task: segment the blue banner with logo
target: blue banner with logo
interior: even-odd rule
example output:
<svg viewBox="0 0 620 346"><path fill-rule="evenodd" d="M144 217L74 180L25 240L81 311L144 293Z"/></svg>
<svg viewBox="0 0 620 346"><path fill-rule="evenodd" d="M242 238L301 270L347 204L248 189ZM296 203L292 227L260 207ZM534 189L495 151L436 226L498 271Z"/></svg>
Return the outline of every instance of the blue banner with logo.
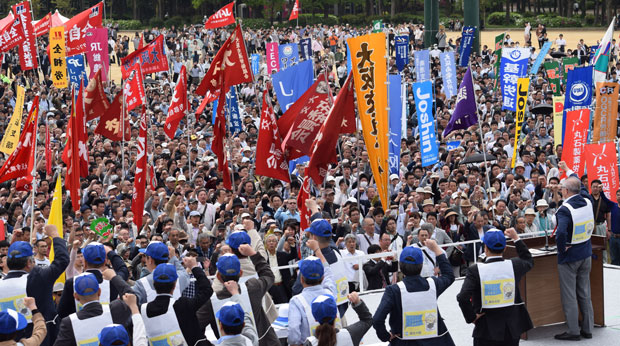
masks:
<svg viewBox="0 0 620 346"><path fill-rule="evenodd" d="M308 60L312 58L311 38L307 38L305 39L300 40L301 54L303 60Z"/></svg>
<svg viewBox="0 0 620 346"><path fill-rule="evenodd" d="M85 66L84 57L81 53L70 57L66 57L66 62L68 73L69 81L71 88L79 88L80 80L83 80L86 86L88 82Z"/></svg>
<svg viewBox="0 0 620 346"><path fill-rule="evenodd" d="M594 45L589 47L589 58L588 60L591 64L596 52L597 48L598 50L599 45Z"/></svg>
<svg viewBox="0 0 620 346"><path fill-rule="evenodd" d="M293 65L297 64L299 61L299 48L297 43L290 43L288 44L281 45L277 48L279 48L279 61L280 71L282 71Z"/></svg>
<svg viewBox="0 0 620 346"><path fill-rule="evenodd" d="M438 162L439 160L438 146L436 138L433 114L433 87L431 81L426 81L422 82L413 83L413 92L414 96L418 121L418 130L420 138L420 147L422 159L422 166L424 167L432 165Z"/></svg>
<svg viewBox="0 0 620 346"><path fill-rule="evenodd" d="M396 62L397 67L399 72L402 72L404 68L409 62L409 37L406 35L400 35L395 37Z"/></svg>
<svg viewBox="0 0 620 346"><path fill-rule="evenodd" d="M539 53L530 70L530 75L536 75L538 71L540 66L544 60L545 57L550 49L552 45L552 41L547 41L540 50Z"/></svg>
<svg viewBox="0 0 620 346"><path fill-rule="evenodd" d="M227 113L230 124L230 131L233 133L237 133L242 131L241 120L236 89L234 86L230 86L230 92L226 96L228 111Z"/></svg>
<svg viewBox="0 0 620 346"><path fill-rule="evenodd" d="M414 60L416 76L416 81L420 82L421 81L430 80L430 63L429 50L423 50L419 51L414 51Z"/></svg>
<svg viewBox="0 0 620 346"><path fill-rule="evenodd" d="M286 111L313 83L313 69L311 60L306 60L287 69L279 72L272 75L273 85L277 98L279 104L283 111Z"/></svg>
<svg viewBox="0 0 620 346"><path fill-rule="evenodd" d="M500 79L501 77L502 99L502 109L516 111L517 85L518 78L526 76L529 59L531 54L529 48L504 48L502 51L501 66Z"/></svg>
<svg viewBox="0 0 620 346"><path fill-rule="evenodd" d="M457 94L457 86L456 73L455 58L453 50L445 53L440 53L440 58L442 81L443 79L444 92L447 98L449 99Z"/></svg>
<svg viewBox="0 0 620 346"><path fill-rule="evenodd" d="M465 67L468 65L472 47L475 35L476 28L473 26L464 26L463 29L462 35L459 52L460 52L460 57L459 64L461 67Z"/></svg>
<svg viewBox="0 0 620 346"><path fill-rule="evenodd" d="M455 140L457 141L449 141L446 143L448 152L458 148L460 146L461 142L460 140Z"/></svg>
<svg viewBox="0 0 620 346"><path fill-rule="evenodd" d="M258 76L260 72L260 55L258 54L252 54L251 57L251 66L253 74L253 75Z"/></svg>
<svg viewBox="0 0 620 346"><path fill-rule="evenodd" d="M573 69L568 71L567 77L566 92L564 104L563 120L562 133L564 138L566 123L566 112L569 111L590 106L592 102L593 79L593 65L582 67L576 67Z"/></svg>
<svg viewBox="0 0 620 346"><path fill-rule="evenodd" d="M401 74L389 74L389 87L388 91L389 105L389 167L389 174L400 174L399 170L400 164L400 152L402 132L402 122L401 79Z"/></svg>

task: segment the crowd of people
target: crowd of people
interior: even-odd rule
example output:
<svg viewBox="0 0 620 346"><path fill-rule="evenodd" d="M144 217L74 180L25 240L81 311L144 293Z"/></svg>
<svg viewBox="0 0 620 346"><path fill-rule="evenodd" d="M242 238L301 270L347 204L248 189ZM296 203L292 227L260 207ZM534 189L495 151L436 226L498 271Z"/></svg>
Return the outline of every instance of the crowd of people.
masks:
<svg viewBox="0 0 620 346"><path fill-rule="evenodd" d="M383 210L361 133L340 136L338 163L331 166L323 185L312 187L312 198L304 202L312 213L310 228L300 229L301 217L297 201L303 175L302 165L293 168L290 183L253 174L263 93L270 93L276 115L284 113L270 84L271 77L265 59L266 42L293 43L311 37L315 72L326 70L334 97L347 77L345 40L371 31L344 25L243 31L248 52L262 55L256 83L238 86L242 131L227 135L226 146L233 178L233 190L225 190L213 151L212 104L191 120L203 97L194 92L220 46L230 36L230 29L204 29L200 26L153 28L132 35L109 28L111 66L139 46L142 36L147 43L164 34L170 71L152 74L153 83L146 85L147 114L150 118L148 160L153 166L156 189L148 188L143 215L134 215L131 209L138 145L139 113L130 111L131 140L118 143L92 133L96 124L88 123L89 175L81 181L80 211L73 212L67 191L63 188L63 236L49 222L55 177L67 175L61 158L71 106L71 91L52 86L46 35L38 38L40 70L21 72L17 48L3 55L0 76L0 132L4 132L13 113L17 84L26 87L25 112L31 108L35 95L40 95L37 158L52 151L54 174L47 174L44 160L36 161L35 193L15 191L15 180L0 184L0 218L4 223L4 240L0 241L0 301L19 302L18 314L0 312L0 345L14 345L13 338L25 345L154 345L161 339L168 345L208 345L210 332L224 345L275 345L282 341L291 345L358 345L372 326L380 340L396 345L454 345L438 312L436 299L458 276L466 276L458 302L468 323L475 323L474 339L477 345L518 344L519 335L532 327L518 290L518 282L533 265L530 253L518 237L542 236L556 229L560 266L578 261L580 269L567 268L565 275L585 286L589 238L580 246L572 241L574 210L591 209L595 234L609 239L609 262L620 266L620 208L602 192L600 180L589 184L587 177L560 179L561 173L572 173L561 160L562 145L554 142L553 115L527 114L515 167L511 168L515 130L515 113L501 109L501 92L495 85L493 50L485 46L470 59L481 125L442 136L457 98L446 98L439 70L439 51L458 50L459 39L430 47L436 125L440 163L422 168L418 122L411 85L415 80L413 52L423 48L423 25L386 26L387 39L394 40L394 33L409 35L411 57L401 76L407 83L407 136L401 142L399 173L389 175L389 209ZM174 140L165 136L163 126L182 65L188 70L189 115L181 124ZM498 305L481 298L480 283L497 277L498 269L516 289L515 296ZM569 330L558 338L592 337L591 323L578 328L576 294L562 293ZM552 90L544 72L536 74L527 105L552 104ZM386 289L374 317L356 291ZM90 227L93 220L106 217L112 226L112 236L101 237ZM507 262L500 259L507 237L515 243L520 257ZM462 161L482 152L492 154L495 159L471 164ZM410 320L419 311L433 311L424 317L425 331ZM360 320L350 325L342 318L350 304ZM121 86L112 80L104 88L111 101ZM572 194L582 198L569 210L565 203ZM577 291L585 319L583 303L590 298ZM448 150L447 141L460 140L457 148ZM396 73L395 58L390 58L388 71ZM520 46L506 35L505 47ZM46 125L50 133L50 147L45 146ZM616 64L610 69L609 80L615 79ZM486 255L485 264L470 266ZM447 245L477 239L477 243ZM456 71L459 82L466 69ZM567 55L581 50L566 48ZM141 229L133 222L141 217ZM53 243L54 259L49 258Z"/></svg>

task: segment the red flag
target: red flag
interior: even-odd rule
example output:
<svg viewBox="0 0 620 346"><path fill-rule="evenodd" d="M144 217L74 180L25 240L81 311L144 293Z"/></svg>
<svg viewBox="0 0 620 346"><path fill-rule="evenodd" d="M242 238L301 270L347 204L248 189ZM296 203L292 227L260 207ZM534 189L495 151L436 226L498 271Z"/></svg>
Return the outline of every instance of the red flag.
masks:
<svg viewBox="0 0 620 346"><path fill-rule="evenodd" d="M4 241L6 237L5 230L5 225L3 220L0 220L0 241Z"/></svg>
<svg viewBox="0 0 620 346"><path fill-rule="evenodd" d="M327 174L328 164L337 162L337 150L339 134L348 126L345 121L345 116L348 116L347 112L351 112L355 118L353 91L353 82L352 74L349 74L346 81L337 98L335 103L326 120L321 127L312 146L312 155L307 170L308 175L312 178L315 184L319 185L323 184L323 181Z"/></svg>
<svg viewBox="0 0 620 346"><path fill-rule="evenodd" d="M562 161L565 161L568 167L580 177L583 176L585 169L585 146L587 138L587 132L589 128L590 109L578 109L580 110L568 111L566 115L566 128L564 141L564 145L562 153Z"/></svg>
<svg viewBox="0 0 620 346"><path fill-rule="evenodd" d="M79 128L75 106L77 102L73 102L70 118L68 122L66 136L67 141L62 156L62 160L67 166L67 170L65 182L71 198L73 210L77 212L80 208L80 192L81 188L80 183L80 167L79 144ZM73 93L72 94L72 99L75 100Z"/></svg>
<svg viewBox="0 0 620 346"><path fill-rule="evenodd" d="M84 105L86 116L86 121L90 121L97 118L106 112L110 106L109 102L106 96L102 81L102 71L100 68L96 73L94 78L90 80L84 94Z"/></svg>
<svg viewBox="0 0 620 346"><path fill-rule="evenodd" d="M29 1L25 1L12 6L13 14L20 19L25 39L19 46L20 66L23 71L34 69L38 68L38 62L36 54L36 40L32 23L32 14Z"/></svg>
<svg viewBox="0 0 620 346"><path fill-rule="evenodd" d="M138 45L138 50L141 50L144 46L144 36L142 33L140 36L139 47Z"/></svg>
<svg viewBox="0 0 620 346"><path fill-rule="evenodd" d="M94 6L78 14L69 20L64 24L66 41L66 55L69 56L84 53L86 49L85 35L88 29L93 28L97 28L102 26L103 2L100 2Z"/></svg>
<svg viewBox="0 0 620 346"><path fill-rule="evenodd" d="M12 22L7 24L4 28L0 28L0 52L4 52L8 51L16 46L20 44L26 39L20 17L16 17Z"/></svg>
<svg viewBox="0 0 620 346"><path fill-rule="evenodd" d="M219 93L212 93L208 91L198 108L197 108L195 113L196 117L196 121L198 122L200 118L200 116L203 112L207 104L214 101L219 98Z"/></svg>
<svg viewBox="0 0 620 346"><path fill-rule="evenodd" d="M277 126L275 115L270 103L267 99L266 91L263 95L263 101L261 119L257 145L256 150L256 161L255 168L256 174L270 177L272 178L290 182L288 162L281 149L281 136Z"/></svg>
<svg viewBox="0 0 620 346"><path fill-rule="evenodd" d="M291 11L290 18L289 16L289 21L293 20L298 19L298 15L299 9L298 0L296 0L293 8Z"/></svg>
<svg viewBox="0 0 620 346"><path fill-rule="evenodd" d="M343 113L343 118L340 133L345 134L354 134L356 131L356 119L355 110L356 108L354 100L354 85L352 73L350 73L346 80L344 84L335 101L335 108L337 103L342 105L341 113Z"/></svg>
<svg viewBox="0 0 620 346"><path fill-rule="evenodd" d="M114 141L122 141L122 134L121 136L122 128L121 124L122 114L122 91L116 94L116 96L107 111L101 115L99 122L94 132ZM125 140L130 140L131 130L129 120L126 116L124 128L125 134Z"/></svg>
<svg viewBox="0 0 620 346"><path fill-rule="evenodd" d="M128 77L131 70L135 65L140 65L142 74L144 75L157 72L165 71L169 70L168 60L166 56L166 52L164 46L164 39L163 35L159 35L156 39L147 45L133 52L121 60L122 67L121 65L122 78L124 79Z"/></svg>
<svg viewBox="0 0 620 346"><path fill-rule="evenodd" d="M306 155L310 155L312 151L311 147L316 136L328 115L331 107L331 94L327 78L325 74L320 74L316 81L287 111L287 113L293 110L293 114L297 113L295 121L286 136L282 145L284 150L288 147L296 149Z"/></svg>
<svg viewBox="0 0 620 346"><path fill-rule="evenodd" d="M196 94L201 95L205 95L209 90L213 93L223 90L227 90L232 86L244 83L249 83L253 81L253 77L250 66L243 38L243 34L239 25L238 25L231 35L219 50L212 62L209 69L200 84L196 90Z"/></svg>
<svg viewBox="0 0 620 346"><path fill-rule="evenodd" d="M157 184L157 179L155 174L153 165L149 164L148 164L147 168L148 170L149 184L152 191L155 191L157 188L158 182Z"/></svg>
<svg viewBox="0 0 620 346"><path fill-rule="evenodd" d="M123 93L125 100L126 111L129 112L135 108L143 104L145 95L142 72L141 74L140 69L140 65L136 64L131 67L128 77L125 80L125 84L123 89Z"/></svg>
<svg viewBox="0 0 620 346"><path fill-rule="evenodd" d="M297 204L300 214L300 231L304 231L309 228L310 222L310 212L305 204L306 200L310 198L310 189L309 176L305 174L303 181L300 191L297 198Z"/></svg>
<svg viewBox="0 0 620 346"><path fill-rule="evenodd" d="M81 82L76 102L74 102L75 106L75 112L77 128L78 140L78 150L80 161L80 177L88 177L88 166L89 162L88 155L88 135L86 127L85 119L84 106L83 96L84 86Z"/></svg>
<svg viewBox="0 0 620 346"><path fill-rule="evenodd" d="M33 179L32 172L34 165L34 159L37 139L36 135L38 116L38 108L39 100L37 95L34 100L28 117L16 148L13 152L7 159L4 164L0 169L0 183L4 182L11 179L16 179L16 191L27 191L31 190L31 184Z"/></svg>
<svg viewBox="0 0 620 346"><path fill-rule="evenodd" d="M217 111L213 128L213 133L212 152L218 157L218 170L223 174L223 184L226 189L232 189L232 185L226 154L224 150L224 141L226 137L226 120L225 115L226 93L224 89L220 93L220 98L219 98Z"/></svg>
<svg viewBox="0 0 620 346"><path fill-rule="evenodd" d="M45 143L45 155L46 171L47 175L51 175L52 173L52 152L50 144L50 136L49 127L47 119L46 118L45 126L46 124Z"/></svg>
<svg viewBox="0 0 620 346"><path fill-rule="evenodd" d="M233 9L235 2L233 1L220 9L214 14L208 18L203 27L207 29L212 29L221 27L236 23L234 18Z"/></svg>
<svg viewBox="0 0 620 346"><path fill-rule="evenodd" d="M139 230L141 229L143 216L146 184L147 148L147 124L146 113L143 108L140 125L140 130L138 140L138 145L137 160L135 172L134 190L132 200L132 207L131 209L134 215L134 222Z"/></svg>
<svg viewBox="0 0 620 346"><path fill-rule="evenodd" d="M166 120L165 119L164 131L169 138L173 139L180 122L185 116L188 108L187 89L187 77L186 68L183 64L180 71L178 80L174 90L173 96L168 109L168 114Z"/></svg>
<svg viewBox="0 0 620 346"><path fill-rule="evenodd" d="M38 37L48 33L51 27L52 21L52 13L50 12L47 14L41 19L35 22L33 26L34 33L36 37Z"/></svg>
<svg viewBox="0 0 620 346"><path fill-rule="evenodd" d="M620 187L619 175L617 166L618 158L614 142L605 142L607 143L590 144L586 144L585 157L587 166L588 178L591 186L593 180L600 180L603 191L608 198L614 202L618 203L616 196L616 192Z"/></svg>

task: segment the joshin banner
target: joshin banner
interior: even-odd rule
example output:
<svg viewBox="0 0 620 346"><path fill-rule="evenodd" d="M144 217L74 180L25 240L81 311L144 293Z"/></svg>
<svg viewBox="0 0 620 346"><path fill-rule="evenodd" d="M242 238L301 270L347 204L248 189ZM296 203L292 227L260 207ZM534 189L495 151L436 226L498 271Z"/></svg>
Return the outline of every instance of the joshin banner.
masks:
<svg viewBox="0 0 620 346"><path fill-rule="evenodd" d="M618 83L612 82L600 82L596 84L596 107L594 116L594 120L592 136L592 143L612 142L616 139L617 125L618 101L619 87Z"/></svg>
<svg viewBox="0 0 620 346"><path fill-rule="evenodd" d="M519 78L517 82L517 98L516 105L515 132L515 136L513 152L511 164L511 168L514 168L518 149L518 145L526 110L529 86L530 82L529 78Z"/></svg>
<svg viewBox="0 0 620 346"><path fill-rule="evenodd" d="M433 114L432 113L433 101L432 82L429 81L414 83L412 87L415 100L416 109L418 118L420 138L420 142L422 161L422 166L424 167L432 165L438 162L439 157L438 152L438 146L436 138Z"/></svg>

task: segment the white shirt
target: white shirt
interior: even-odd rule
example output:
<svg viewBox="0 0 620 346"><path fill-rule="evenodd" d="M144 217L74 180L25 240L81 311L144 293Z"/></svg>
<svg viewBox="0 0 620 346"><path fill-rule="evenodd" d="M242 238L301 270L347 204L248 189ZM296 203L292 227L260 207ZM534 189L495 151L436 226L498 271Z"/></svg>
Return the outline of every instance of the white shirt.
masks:
<svg viewBox="0 0 620 346"><path fill-rule="evenodd" d="M277 252L272 255L268 250L267 253L269 257L269 262L270 266L275 278L273 283L281 283L282 281L280 270L277 269L278 265L277 256L276 257Z"/></svg>
<svg viewBox="0 0 620 346"><path fill-rule="evenodd" d="M348 281L359 282L359 267L357 271L353 267L354 265L358 264L360 264L354 261L344 261L346 274L347 278ZM353 254L347 250L348 251L341 252L343 253L342 257L344 258L348 258L353 257L364 255L364 252L363 252L359 250L355 250ZM362 263L363 265L363 260Z"/></svg>
<svg viewBox="0 0 620 346"><path fill-rule="evenodd" d="M364 252L366 255L369 246L374 244L378 245L379 243L380 236L376 233L371 237L365 233L363 234L358 234L357 236L360 250Z"/></svg>

